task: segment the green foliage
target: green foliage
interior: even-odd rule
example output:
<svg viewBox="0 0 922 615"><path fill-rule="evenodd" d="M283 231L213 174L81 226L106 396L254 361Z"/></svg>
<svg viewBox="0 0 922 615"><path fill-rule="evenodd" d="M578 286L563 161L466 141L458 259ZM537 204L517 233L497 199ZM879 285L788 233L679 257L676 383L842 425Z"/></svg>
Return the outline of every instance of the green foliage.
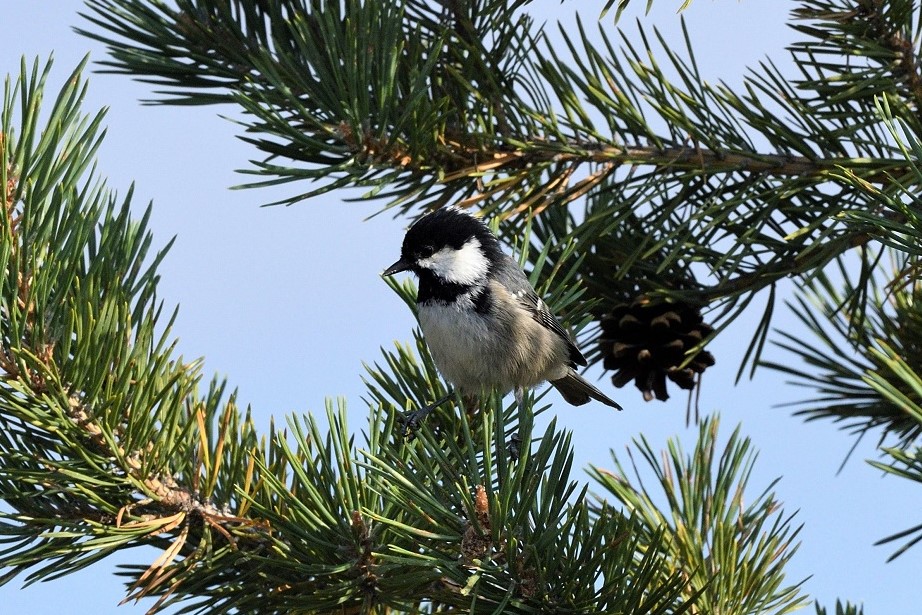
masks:
<svg viewBox="0 0 922 615"><path fill-rule="evenodd" d="M0 350L0 492L12 510L2 516L4 582L31 569L27 581L52 579L92 563L113 552L145 541L166 547L161 563L168 564L180 553L210 552L212 526L227 537L238 528L223 528L243 504L239 489L248 487L248 458L259 448L250 421L239 416L232 398L222 400L224 384L216 382L201 396L197 364L173 358L168 323L161 323L162 306L156 301L157 266L165 251L150 254L152 239L146 228L149 208L138 222L129 217L130 195L120 202L93 174L93 155L100 142L102 114L84 116L79 108L87 87L78 70L70 76L42 125L43 86L51 66L27 68L24 62L21 77L5 84L0 147L0 179L6 188L0 240L2 339ZM167 580L151 567L146 588L138 577L134 588L141 596ZM175 531L174 540L166 541L159 535Z"/></svg>
<svg viewBox="0 0 922 615"><path fill-rule="evenodd" d="M874 107L879 97L911 131L919 132L914 111L922 97L915 62L907 55L918 22L915 5L848 0L805 0L792 14L792 24L805 38L792 46L790 60L802 78L790 81L772 60L754 68L738 91L703 81L687 30L684 48L642 28L633 36L583 24L553 33L534 26L527 3L480 0L447 5L422 2L227 2L181 0L176 6L132 0L88 0L89 35L107 43L113 58L105 63L114 71L143 76L164 87L162 102L186 104L237 103L245 112L246 138L268 156L251 170L269 183L311 179L317 186L286 199L290 203L340 186L367 186L364 198L382 198L404 210L419 211L449 203L476 204L507 219L499 230L511 243L521 227L517 214L537 215L551 207L576 210L573 236L583 238L591 293L599 313L644 294L711 308L717 335L766 290L762 324L755 330L740 371L759 360L775 309L775 284L785 278L810 277L853 248L895 233L874 212L879 199L875 189L895 179L912 192L917 181ZM606 2L601 9L620 15L628 2ZM377 41L367 49L354 44L357 39Z"/></svg>
<svg viewBox="0 0 922 615"><path fill-rule="evenodd" d="M86 33L109 46L108 70L142 78L157 87L158 102L182 105L231 104L242 110L242 136L264 156L250 168L253 187L284 182L298 187L285 204L353 185L407 214L452 203L487 211L553 308L591 345L599 336L598 320L618 304L635 300L676 302L709 311L717 335L762 294L766 304L740 367L757 364L770 329L779 281L793 278L808 288L791 302L795 313L823 344L818 348L792 331L781 332L781 345L810 366L776 365L819 393L800 407L805 417L836 419L858 434L879 428L888 443L876 468L922 483L919 275L922 71L914 45L921 31L920 7L907 0L801 0L791 23L802 38L789 48L794 80L771 59L750 70L739 89L704 82L687 29L683 46L644 26L634 34L586 24L543 31L530 17L528 0L437 3L300 0L87 0ZM157 562L125 569L129 598L157 597L151 611L174 604L183 612L442 613L786 613L806 603L798 585L784 585L797 533L769 487L747 505L742 500L754 461L748 441L735 431L721 451L715 419L704 420L692 455L671 441L661 462L642 435L634 448L656 478L653 491L615 461L616 473L593 469L592 475L618 504L591 497L573 474L569 434L552 424L533 433L534 399L520 409L490 395L446 405L410 440L398 437L397 415L445 393L422 337L385 351L366 376L369 424L361 439L347 427L344 406L328 404L325 423L308 414L261 438L219 380L202 387L199 363L174 356L170 325L156 296L157 266L163 257L145 228L150 209L133 221L129 201L109 192L92 169L103 115L84 116L81 65L42 117L43 87L49 68L36 66L5 86L0 131L0 270L0 495L11 509L0 520L0 582L48 580L92 564L113 551L147 543L163 550ZM901 543L894 557L922 539L921 525L883 539ZM515 461L505 445L517 432L527 453ZM600 7L618 19L629 2L608 0ZM391 283L398 295L413 308L413 286ZM854 606L837 604L837 613L858 613Z"/></svg>
<svg viewBox="0 0 922 615"><path fill-rule="evenodd" d="M390 449L368 458L369 466L379 477L400 511L392 518L376 517L402 539L382 557L382 566L409 566L405 574L420 585L419 589L430 592L434 602L478 613L611 612L661 613L682 611L678 596L681 580L664 569L661 554L654 551L640 556L631 521L609 511L595 516L586 505L585 494L569 476L573 461L568 434L556 433L553 422L529 454L514 464L503 446L503 426L487 414L481 434L461 412L460 437L435 438L427 429L408 451ZM529 426L521 426L520 434L526 442L531 442ZM663 584L652 572L669 575ZM624 578L634 579L628 587Z"/></svg>
<svg viewBox="0 0 922 615"><path fill-rule="evenodd" d="M130 72L138 59L145 65L154 84L167 87L172 96L164 101L179 104L236 103L247 113L246 138L269 157L256 164L255 174L270 177L253 185L304 180L324 180L319 188L289 198L290 203L346 185L369 187L368 195L384 195L398 201L427 199L434 207L473 195L471 184L444 182L446 173L467 175L471 157L488 156L497 131L529 131L534 123L528 114L514 115L521 106L514 88L531 42L529 20L516 12L524 2L478 2L476 8L436 11L425 2L272 2L177 2L174 7L162 2L105 0L89 3L88 21L113 33L114 37L85 31L110 45L114 60L106 63L117 72ZM121 48L120 38L131 37L134 49ZM481 36L485 29L492 34L489 46ZM477 133L466 134L469 125L477 126ZM459 156L457 146L468 152Z"/></svg>
<svg viewBox="0 0 922 615"><path fill-rule="evenodd" d="M872 460L870 464L892 475L918 482L922 481L922 449L918 440L922 434L922 377L919 373L922 357L922 284L902 273L915 269L914 259L891 249L877 255L865 255L858 278L868 278L864 284L850 279L848 262L840 262L839 276L844 280L841 292L827 276L818 276L806 290L807 298L799 297L792 310L810 334L779 332L783 339L778 345L803 360L805 367L767 361L766 366L793 376L797 385L816 390L814 398L796 402L797 412L810 420L830 418L857 436L878 432L880 450L887 462ZM891 556L891 560L922 539L922 524L883 538L878 545L907 539ZM892 277L870 273L872 266L866 259L884 260L886 254L891 255ZM893 280L884 287L880 278Z"/></svg>
<svg viewBox="0 0 922 615"><path fill-rule="evenodd" d="M887 459L887 463L876 461L868 461L871 465L891 475L910 480L916 483L922 483L922 447L916 446L903 448L895 447L885 447L881 449ZM880 540L875 544L885 544L897 542L904 542L891 555L887 561L891 561L904 553L911 547L922 541L922 522L911 527L895 533ZM922 382L916 377L914 382L917 386Z"/></svg>
<svg viewBox="0 0 922 615"><path fill-rule="evenodd" d="M606 0L600 17L604 17L611 8L616 5L615 20L617 22L621 15L628 7L630 0ZM691 4L691 0L683 0L682 3L678 9L678 11L683 11ZM653 0L647 0L646 5L646 11L649 12L653 4Z"/></svg>
<svg viewBox="0 0 922 615"><path fill-rule="evenodd" d="M882 289L880 275L869 278L863 289L868 295L850 309L847 305L858 297L859 289L848 273L858 268L860 277L871 269L870 259L881 260L884 254L867 255L859 268L848 261L841 261L839 275L845 282L841 292L827 276L818 276L805 290L806 297L798 297L790 308L811 334L780 332L782 339L778 345L803 360L805 367L766 361L767 366L795 377L796 384L817 390L817 397L797 403L799 413L810 419L831 418L853 433L860 434L880 429L883 437L893 436L902 446L913 444L922 433L917 412L922 396L912 383L919 380L909 365L920 365L918 344L922 331L918 283L911 283ZM894 270L902 268L894 262ZM850 351L842 353L843 345Z"/></svg>
<svg viewBox="0 0 922 615"><path fill-rule="evenodd" d="M862 249L857 258L836 258L837 271L817 274L791 309L813 336L805 338L794 332L779 332L783 340L777 344L802 359L808 369L772 362L765 365L794 376L797 384L817 390L817 397L796 403L808 419L830 418L857 435L878 431L881 451L890 462L870 461L872 465L894 475L918 482L919 437L922 433L922 300L922 287L919 283L920 251L917 237L922 236L922 221L914 187L922 178L918 162L922 149L922 137L911 122L895 115L889 97L874 100L877 113L904 158L909 174L878 187L845 171L842 178L875 199L877 206L874 212L849 212L845 220L863 228L877 242ZM922 525L886 537L880 544L910 538L892 555L891 560L922 539Z"/></svg>
<svg viewBox="0 0 922 615"><path fill-rule="evenodd" d="M28 581L49 580L90 565L114 551L147 543L163 550L151 565L125 566L129 600L156 596L151 612L174 604L182 613L403 612L676 614L690 611L703 594L690 587L688 571L675 567L670 536L643 520L594 501L573 475L570 435L551 422L543 433L532 435L533 417L546 408L503 406L500 398L462 399L432 416L412 440L394 430L398 413L444 390L419 334L414 349L398 345L368 374L369 423L360 446L345 420L345 406L327 405L326 426L311 415L289 418L287 430L274 429L262 440L217 380L202 395L197 364L174 358L169 326L156 299L157 267L165 252L152 253L146 218L132 222L129 197L119 202L92 173L91 154L99 142L100 116L87 120L78 110L85 88L79 68L68 81L43 127L39 121L46 66L7 86L3 116L3 179L7 187L3 234L2 352L0 356L0 495L12 510L2 518L4 583L26 572ZM584 322L571 244L536 241L528 228L522 240L522 259L531 263L531 278L553 306ZM525 446L517 460L506 445L516 432ZM415 289L394 283L393 288L412 307Z"/></svg>
<svg viewBox="0 0 922 615"><path fill-rule="evenodd" d="M720 451L717 439L719 419L706 417L700 424L699 435L694 451L687 456L678 442L670 441L664 454L657 453L642 436L634 442L638 456L653 473L657 493L645 485L632 450L627 451L636 477L632 482L618 458L614 456L615 472L593 467L590 474L643 526L645 538L655 544L661 541L672 570L679 570L688 582L685 591L700 611L717 615L726 614L789 613L804 607L806 600L799 590L800 584L784 586L784 567L799 547L794 541L800 528L791 526L792 517L784 515L772 490L777 480L753 499L746 491L755 460L749 439L740 437L738 427Z"/></svg>
<svg viewBox="0 0 922 615"><path fill-rule="evenodd" d="M837 600L836 605L835 615L863 615L865 611L860 607L847 602L844 604ZM817 615L829 615L827 609L817 604L816 607L816 611Z"/></svg>

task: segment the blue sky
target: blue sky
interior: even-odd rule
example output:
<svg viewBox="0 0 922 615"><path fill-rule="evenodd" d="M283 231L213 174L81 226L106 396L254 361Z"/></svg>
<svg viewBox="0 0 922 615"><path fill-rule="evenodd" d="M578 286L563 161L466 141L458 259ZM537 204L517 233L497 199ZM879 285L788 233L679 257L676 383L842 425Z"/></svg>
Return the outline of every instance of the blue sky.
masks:
<svg viewBox="0 0 922 615"><path fill-rule="evenodd" d="M144 106L138 100L151 97L150 89L123 76L92 74L85 112L108 106L108 134L99 154L99 171L121 195L135 181L138 210L153 200L152 229L160 246L176 235L177 242L161 268L160 296L169 305L181 305L174 333L186 358L205 356L205 373L226 376L262 426L291 412L323 411L325 397L347 397L354 429L364 426L362 362L374 362L393 340L409 340L414 321L402 302L387 289L378 274L397 257L405 221L385 215L367 219L381 203L343 203L335 192L289 208L259 206L292 193L298 188L228 190L247 179L236 172L259 154L236 138L237 127L217 114L234 115L235 109ZM774 490L802 529L802 546L787 569L790 583L811 575L805 586L807 593L829 607L839 598L865 604L866 614L910 612L917 606L916 585L922 547L887 565L888 547L872 547L874 541L919 522L922 513L922 492L912 484L883 476L862 461L875 455L870 437L860 444L842 473L836 473L853 440L829 423L804 423L777 404L798 399L799 392L765 369L735 387L732 381L759 313L752 313L723 334L712 349L719 362L705 376L700 405L702 413L721 412L725 436L738 422L760 452L750 487L754 497L776 477L783 477ZM778 0L721 1L695 0L685 14L699 65L707 80L738 84L746 68L769 56L783 67L790 64L784 48L795 36L783 23L794 2ZM679 434L688 450L695 443L684 423L686 398L676 393L668 403L644 403L634 388L614 392L626 410L618 414L596 403L579 409L555 402L561 425L573 431L578 465L610 466L610 448L620 452L640 433L659 448L668 436ZM96 61L106 58L102 47L71 32L82 4L74 0L0 0L4 29L0 42L1 73L18 73L20 58L56 58L49 97L86 53ZM64 605L70 614L143 613L149 604L116 606L125 594L110 565L104 564L54 582L20 589L21 579L0 588L0 611L57 614ZM653 13L644 19L681 46L674 0L655 0ZM561 18L574 7L600 3L559 3L548 0L535 3L547 21ZM151 563L158 554L146 548L116 561ZM638 41L632 15L621 22L631 40ZM791 359L769 348L771 359Z"/></svg>

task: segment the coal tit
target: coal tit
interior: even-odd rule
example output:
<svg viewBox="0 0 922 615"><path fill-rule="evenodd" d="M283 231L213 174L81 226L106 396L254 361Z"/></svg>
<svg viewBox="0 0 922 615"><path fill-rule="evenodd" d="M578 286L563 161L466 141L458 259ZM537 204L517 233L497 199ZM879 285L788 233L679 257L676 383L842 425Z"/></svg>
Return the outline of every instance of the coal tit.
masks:
<svg viewBox="0 0 922 615"><path fill-rule="evenodd" d="M588 363L569 335L537 294L516 261L502 251L499 241L481 220L455 207L445 207L423 216L410 227L403 241L400 259L382 273L386 276L409 270L418 276L418 320L435 364L443 376L464 395L478 395L484 390L494 390L504 395L513 390L521 408L524 390L549 381L569 404L582 405L593 399L620 410L621 406L579 375L574 369ZM409 414L410 428L447 398Z"/></svg>

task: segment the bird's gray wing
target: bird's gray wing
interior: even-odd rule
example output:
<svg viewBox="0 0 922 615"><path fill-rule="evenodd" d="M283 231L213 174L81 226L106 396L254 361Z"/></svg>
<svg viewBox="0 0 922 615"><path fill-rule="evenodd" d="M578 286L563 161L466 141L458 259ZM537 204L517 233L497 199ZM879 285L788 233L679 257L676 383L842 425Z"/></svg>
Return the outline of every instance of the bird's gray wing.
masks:
<svg viewBox="0 0 922 615"><path fill-rule="evenodd" d="M517 298L523 307L531 313L533 319L543 326L556 334L565 341L572 366L587 366L587 361L573 341L571 337L545 303L538 295L516 262L507 255L503 255L507 260L506 266L498 268L493 274L497 282L501 283L509 292Z"/></svg>

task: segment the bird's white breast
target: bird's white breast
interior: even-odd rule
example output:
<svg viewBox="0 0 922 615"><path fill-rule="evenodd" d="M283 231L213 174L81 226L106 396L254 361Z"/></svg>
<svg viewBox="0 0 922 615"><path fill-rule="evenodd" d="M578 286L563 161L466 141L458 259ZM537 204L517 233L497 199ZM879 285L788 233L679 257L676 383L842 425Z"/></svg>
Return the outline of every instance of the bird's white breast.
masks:
<svg viewBox="0 0 922 615"><path fill-rule="evenodd" d="M504 394L515 388L529 388L542 382L563 377L568 371L568 352L564 340L538 322L509 292L492 282L486 290L492 294L491 306L486 315L476 312L471 294L462 295L454 302L432 302L419 306L418 314L420 325L436 365L444 377L464 393L478 393L483 389L492 389Z"/></svg>
<svg viewBox="0 0 922 615"><path fill-rule="evenodd" d="M497 348L486 319L475 311L471 300L466 297L451 303L436 302L420 306L418 314L421 328L436 365L446 379L464 392L479 393L481 386L499 385L485 360L485 354L495 354ZM463 309L466 304L471 307Z"/></svg>

